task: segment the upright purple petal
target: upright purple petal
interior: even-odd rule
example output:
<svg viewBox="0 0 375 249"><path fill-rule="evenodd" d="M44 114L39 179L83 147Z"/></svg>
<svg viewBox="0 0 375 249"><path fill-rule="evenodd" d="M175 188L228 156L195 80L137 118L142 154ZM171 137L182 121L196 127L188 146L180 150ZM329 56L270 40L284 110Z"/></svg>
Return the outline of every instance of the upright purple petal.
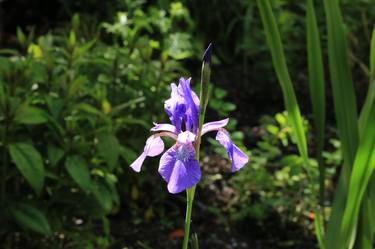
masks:
<svg viewBox="0 0 375 249"><path fill-rule="evenodd" d="M164 144L161 138L153 135L147 139L145 147L143 152L130 166L134 171L139 172L140 172L142 164L147 156L152 157L156 156L162 153L164 149Z"/></svg>
<svg viewBox="0 0 375 249"><path fill-rule="evenodd" d="M184 97L180 95L178 91L178 87L173 83L171 85L171 97L167 100L165 101L164 106L165 110L169 117L172 123L176 128L176 132L180 132L181 130L181 124L186 112L186 106Z"/></svg>
<svg viewBox="0 0 375 249"><path fill-rule="evenodd" d="M228 156L232 162L232 172L238 171L240 169L246 164L249 160L248 156L237 147L232 141L229 134L226 130L222 129L218 131L216 138L217 141L226 148Z"/></svg>
<svg viewBox="0 0 375 249"><path fill-rule="evenodd" d="M228 123L229 122L229 118L227 118L222 120L211 122L210 122L203 124L202 131L202 135L206 134L208 132L218 130L221 128L225 127Z"/></svg>
<svg viewBox="0 0 375 249"><path fill-rule="evenodd" d="M183 144L181 145L176 145L171 148L164 153L161 158L159 166L159 172L162 177L168 184L168 191L173 194L178 193L184 190L192 187L199 182L201 177L201 173L198 162L195 158L195 152L192 144Z"/></svg>
<svg viewBox="0 0 375 249"><path fill-rule="evenodd" d="M186 80L185 79L181 77L179 81L178 92L184 98L186 107L186 112L184 117L185 121L186 130L191 130L189 131L197 132L198 127L199 109L199 99L195 93L191 90L190 84L191 78L190 78Z"/></svg>

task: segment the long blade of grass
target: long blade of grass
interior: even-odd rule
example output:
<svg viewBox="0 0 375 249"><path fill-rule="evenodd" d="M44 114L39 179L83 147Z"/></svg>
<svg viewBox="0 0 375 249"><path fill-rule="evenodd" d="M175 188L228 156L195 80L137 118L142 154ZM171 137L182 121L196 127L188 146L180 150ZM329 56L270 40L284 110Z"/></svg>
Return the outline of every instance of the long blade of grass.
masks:
<svg viewBox="0 0 375 249"><path fill-rule="evenodd" d="M257 3L261 17L265 32L267 42L270 49L274 67L280 84L282 89L285 106L288 113L288 117L290 118L291 125L295 133L299 152L304 159L306 164L308 163L308 155L306 141L301 114L300 111L290 76L288 71L281 40L279 32L271 7L269 0L257 0Z"/></svg>
<svg viewBox="0 0 375 249"><path fill-rule="evenodd" d="M347 238L352 231L357 222L359 213L361 208L361 204L370 179L375 168L375 103L373 103L371 107L367 121L363 126L365 135L361 137L358 149L356 155L350 182L347 201L340 232L341 234L341 238ZM358 240L357 244L361 245L361 247L355 247L360 249L372 248L372 236L368 234L370 229L369 224L369 220L365 220L365 223L359 227ZM368 218L370 212L374 212L365 207L370 204L369 200L365 199L363 201L364 207L361 209L367 211L361 215L364 215L364 219Z"/></svg>
<svg viewBox="0 0 375 249"><path fill-rule="evenodd" d="M323 237L323 233L322 226L323 228L322 221L322 217L320 215L319 210L316 210L315 214L316 214L314 221L314 224L316 236L319 244L319 248L321 249L325 249L325 247Z"/></svg>
<svg viewBox="0 0 375 249"><path fill-rule="evenodd" d="M351 72L348 63L348 55L347 46L343 23L338 0L326 0L324 4L326 15L328 38L328 48L330 75L332 86L338 131L342 146L342 151L344 160L344 164L335 195L331 216L328 224L326 238L326 248L346 248L342 245L346 241L340 237L341 220L343 215L351 170L354 160L358 144L358 130L356 101L353 88ZM353 232L347 238L352 238ZM351 230L354 231L355 225Z"/></svg>
<svg viewBox="0 0 375 249"><path fill-rule="evenodd" d="M368 117L370 107L375 99L375 26L373 29L371 42L370 51L370 84L364 104L362 108L359 120L359 125L360 131L363 131L362 127L363 125L366 121Z"/></svg>
<svg viewBox="0 0 375 249"><path fill-rule="evenodd" d="M307 41L308 63L308 72L310 92L316 135L316 147L317 145L316 156L318 161L320 174L319 179L320 190L319 195L320 204L323 207L324 203L325 189L325 168L323 160L322 153L324 147L325 113L325 88L323 64L320 39L313 2L313 0L307 0L307 7L306 21L307 25ZM323 223L324 225L324 208L322 209Z"/></svg>

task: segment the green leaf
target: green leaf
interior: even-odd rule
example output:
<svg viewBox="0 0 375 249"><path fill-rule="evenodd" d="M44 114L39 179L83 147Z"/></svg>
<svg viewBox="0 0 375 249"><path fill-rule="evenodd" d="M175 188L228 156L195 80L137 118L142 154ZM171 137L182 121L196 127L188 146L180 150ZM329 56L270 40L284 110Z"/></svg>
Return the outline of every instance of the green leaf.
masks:
<svg viewBox="0 0 375 249"><path fill-rule="evenodd" d="M68 96L72 96L76 95L84 84L88 82L88 80L86 76L83 76L81 75L75 79L69 86L68 91Z"/></svg>
<svg viewBox="0 0 375 249"><path fill-rule="evenodd" d="M82 190L86 192L90 192L92 189L91 179L89 170L87 165L83 158L79 156L70 156L66 159L65 166L69 174Z"/></svg>
<svg viewBox="0 0 375 249"><path fill-rule="evenodd" d="M51 229L48 220L45 215L40 209L28 204L19 204L11 208L11 212L16 221L21 225L35 232L45 235L51 235Z"/></svg>
<svg viewBox="0 0 375 249"><path fill-rule="evenodd" d="M22 105L16 110L14 121L21 124L40 124L44 123L48 121L48 114L43 110L39 108L31 106L26 105Z"/></svg>
<svg viewBox="0 0 375 249"><path fill-rule="evenodd" d="M60 160L61 160L64 155L64 150L53 145L49 144L48 145L47 150L48 154L48 158L52 166L55 167Z"/></svg>
<svg viewBox="0 0 375 249"><path fill-rule="evenodd" d="M350 180L347 199L341 227L341 238L348 238L351 233L355 230L363 198L370 179L374 171L375 167L375 103L373 103L370 111L368 120L364 125L364 131L365 136L361 137L355 159L352 173ZM358 233L358 240L362 240L363 235L367 234L364 227L359 228L363 230L361 234ZM370 241L370 247L360 247L363 248L372 248ZM366 220L365 226L370 221ZM366 205L366 200L365 198L364 205ZM373 210L369 211L373 213ZM365 245L360 242L363 246ZM366 210L365 208L361 210Z"/></svg>
<svg viewBox="0 0 375 249"><path fill-rule="evenodd" d="M340 230L342 217L346 200L351 169L357 149L359 136L357 118L357 111L355 93L352 81L351 71L348 62L348 50L344 27L340 10L338 0L332 0L330 1L324 1L324 5L326 14L328 37L328 48L330 75L332 86L336 118L339 136L341 141L342 153L344 160L344 164L337 189L336 189L332 212L327 228L326 245L327 248L347 248L349 241L353 239L356 224L349 228L350 231L344 231Z"/></svg>
<svg viewBox="0 0 375 249"><path fill-rule="evenodd" d="M307 40L308 62L308 70L310 93L314 119L317 145L316 155L318 160L320 176L319 175L320 195L319 193L320 204L323 205L325 198L325 168L322 154L324 146L325 132L325 92L324 75L322 55L319 33L314 9L313 0L307 0L307 13L306 17L307 29Z"/></svg>
<svg viewBox="0 0 375 249"><path fill-rule="evenodd" d="M94 196L101 206L106 213L108 213L111 211L112 207L112 198L111 193L104 184L99 183L98 182L92 190Z"/></svg>
<svg viewBox="0 0 375 249"><path fill-rule="evenodd" d="M17 29L16 33L17 39L21 46L25 46L26 41L26 37L21 28L19 27L17 27Z"/></svg>
<svg viewBox="0 0 375 249"><path fill-rule="evenodd" d="M38 195L41 193L44 183L45 173L42 158L38 151L34 147L33 145L24 143L15 143L9 145L9 150L11 157L15 164L18 169Z"/></svg>
<svg viewBox="0 0 375 249"><path fill-rule="evenodd" d="M118 161L119 153L119 143L116 137L112 134L103 132L103 133L98 134L98 144L97 146L99 155L108 163L109 167L113 169L116 165Z"/></svg>
<svg viewBox="0 0 375 249"><path fill-rule="evenodd" d="M290 121L292 127L296 136L296 141L299 152L304 159L306 164L308 164L308 156L306 140L303 123L300 111L290 76L287 67L279 32L271 7L270 2L266 0L257 0L257 4L259 9L266 36L267 42L270 49L274 66L283 94L284 102Z"/></svg>

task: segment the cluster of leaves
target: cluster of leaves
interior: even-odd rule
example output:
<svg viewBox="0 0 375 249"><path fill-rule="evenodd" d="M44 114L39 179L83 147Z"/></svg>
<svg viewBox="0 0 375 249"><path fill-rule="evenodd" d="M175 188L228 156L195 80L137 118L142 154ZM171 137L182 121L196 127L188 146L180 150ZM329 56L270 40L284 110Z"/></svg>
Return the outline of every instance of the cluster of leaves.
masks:
<svg viewBox="0 0 375 249"><path fill-rule="evenodd" d="M236 196L230 210L232 219L237 220L241 220L248 217L255 219L261 222L266 219L276 211L284 222L296 222L310 229L313 228L311 221L318 201L317 195L319 187L318 180L319 172L317 163L315 159L310 158L310 166L306 167L303 159L295 149L294 145L295 136L288 120L287 114L285 113L277 113L274 117L270 116L264 116L260 121L261 124L253 129L254 134L257 141L255 146L250 149L252 163L242 171L233 176L230 181L232 186L236 191ZM324 156L327 167L327 185L332 185L332 180L337 168L342 162L340 144L337 140L333 139L331 149L324 152ZM305 130L308 131L308 125L307 120L304 120L305 126Z"/></svg>
<svg viewBox="0 0 375 249"><path fill-rule="evenodd" d="M171 4L167 10L143 6L142 1L128 1L124 7L126 12L119 12L114 23L105 23L88 37L81 30L87 30L77 14L73 18L69 27L35 38L32 32L28 36L20 29L16 30L20 50L1 49L0 66L0 95L1 171L0 237L4 248L12 248L20 241L31 246L46 246L70 248L105 248L111 244L108 215L117 213L121 204L119 189L131 189L127 165L136 157L133 148L138 150L144 146L139 137L146 137L145 128L163 112L159 105L154 105L167 97L169 84L185 73L180 60L194 55L191 33L193 23L186 8L180 3ZM42 241L30 235L35 232L44 236ZM87 229L90 233L81 233Z"/></svg>

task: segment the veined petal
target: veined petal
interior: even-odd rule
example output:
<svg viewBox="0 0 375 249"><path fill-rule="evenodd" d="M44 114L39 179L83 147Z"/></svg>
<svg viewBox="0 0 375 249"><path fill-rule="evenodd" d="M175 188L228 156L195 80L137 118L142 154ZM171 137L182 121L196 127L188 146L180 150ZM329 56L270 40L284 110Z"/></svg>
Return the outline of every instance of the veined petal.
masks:
<svg viewBox="0 0 375 249"><path fill-rule="evenodd" d="M139 172L140 172L142 164L147 156L153 157L158 155L162 153L164 149L164 144L162 140L159 136L155 136L153 135L147 139L145 147L143 152L130 166L134 171Z"/></svg>
<svg viewBox="0 0 375 249"><path fill-rule="evenodd" d="M152 129L151 127L151 131L155 132L160 131L168 131L174 133L176 133L176 127L174 125L168 124L160 124L154 123L155 126Z"/></svg>
<svg viewBox="0 0 375 249"><path fill-rule="evenodd" d="M195 154L193 146L190 144L186 144L184 145L174 146L169 149L162 155L159 166L159 172L162 177L168 184L168 191L173 194L178 193L188 188L192 187L199 182L201 177L201 173L198 162L195 158Z"/></svg>
<svg viewBox="0 0 375 249"><path fill-rule="evenodd" d="M225 127L228 123L229 122L229 118L227 118L222 120L211 122L210 122L203 124L202 131L202 135L206 134L208 132L218 130L221 128Z"/></svg>
<svg viewBox="0 0 375 249"><path fill-rule="evenodd" d="M186 111L184 117L186 129L191 131L196 132L198 128L199 108L199 99L195 93L191 90L190 84L191 78L185 80L182 76L179 81L178 90L179 95L181 95L184 99L186 107Z"/></svg>
<svg viewBox="0 0 375 249"><path fill-rule="evenodd" d="M216 139L222 145L226 148L228 156L232 162L232 172L238 171L240 169L246 164L249 160L248 156L237 147L232 141L229 134L226 130L222 129L220 129L217 134Z"/></svg>
<svg viewBox="0 0 375 249"><path fill-rule="evenodd" d="M177 160L175 164L171 173L170 180L167 187L169 192L174 194L179 193L187 189L192 187L198 183L201 177L201 172L200 170L198 161L194 159L195 160L185 162Z"/></svg>

